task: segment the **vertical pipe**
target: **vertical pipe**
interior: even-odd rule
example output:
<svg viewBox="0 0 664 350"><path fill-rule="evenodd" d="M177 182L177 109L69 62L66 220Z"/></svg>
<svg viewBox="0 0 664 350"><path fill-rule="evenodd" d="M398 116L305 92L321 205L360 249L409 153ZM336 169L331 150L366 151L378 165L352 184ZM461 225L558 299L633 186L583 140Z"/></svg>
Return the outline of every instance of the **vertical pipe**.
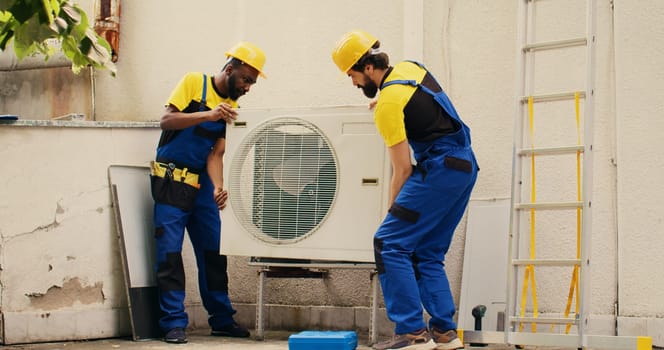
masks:
<svg viewBox="0 0 664 350"><path fill-rule="evenodd" d="M378 274L376 270L372 270L370 273L371 289L371 303L369 335L369 345L374 345L377 341L377 337L378 333L377 326L378 300Z"/></svg>
<svg viewBox="0 0 664 350"><path fill-rule="evenodd" d="M90 73L90 84L91 88L90 89L91 107L90 116L90 120L95 121L96 121L96 106L95 102L96 88L95 75L95 71L94 67L89 67Z"/></svg>
<svg viewBox="0 0 664 350"><path fill-rule="evenodd" d="M264 340L264 322L263 318L264 296L264 291L267 269L267 267L263 268L263 267L259 269L259 275L258 288L256 310L256 340Z"/></svg>
<svg viewBox="0 0 664 350"><path fill-rule="evenodd" d="M614 335L619 336L618 323L618 318L620 315L620 280L621 276L620 271L620 253L621 241L619 233L619 213L618 206L619 202L618 185L618 131L619 127L616 102L617 98L615 69L616 65L615 58L616 58L615 35L615 8L614 1L611 0L610 5L611 16L610 25L610 36L608 41L611 47L610 52L610 72L615 72L611 76L611 86L610 90L612 115L614 119L613 122L613 132L612 137L614 142L611 149L612 155L611 161L614 172L613 190L614 196L613 201L613 205L615 245L615 267L616 275L615 288L614 317Z"/></svg>

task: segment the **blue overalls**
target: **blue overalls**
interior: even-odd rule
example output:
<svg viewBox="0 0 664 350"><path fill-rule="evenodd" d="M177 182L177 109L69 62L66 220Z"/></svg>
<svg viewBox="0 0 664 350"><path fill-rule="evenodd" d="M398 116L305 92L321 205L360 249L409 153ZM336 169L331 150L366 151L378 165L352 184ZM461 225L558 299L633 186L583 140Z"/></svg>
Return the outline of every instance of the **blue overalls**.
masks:
<svg viewBox="0 0 664 350"><path fill-rule="evenodd" d="M396 80L387 82L381 88L394 84L408 84L419 88L433 96L438 103L460 127L456 132L425 143L408 140L418 164L401 189L387 215L374 236L375 258L388 316L396 325L395 334L405 334L424 328L422 304L431 317L429 324L443 331L457 328L453 318L455 306L448 279L444 270L444 259L451 243L455 228L462 218L477 176L478 167L471 147L470 130L461 120L450 100L443 91L436 93L413 80Z"/></svg>
<svg viewBox="0 0 664 350"><path fill-rule="evenodd" d="M181 254L185 228L187 229L195 254L198 271L199 290L203 304L210 316L208 322L212 328L219 328L232 324L235 311L232 307L228 294L227 260L225 256L219 254L221 222L217 205L213 197L214 187L206 170L207 158L215 142L225 130L225 123L206 122L181 130L175 138L157 148L157 162L172 163L178 168L186 168L199 174L200 188L196 196L192 210L186 211L172 205L156 202L154 206L154 219L156 246L156 264L155 268L159 293L159 300L162 316L158 324L164 332L177 327L186 328L188 324L188 316L184 309L185 287L185 273ZM208 77L204 75L202 100L200 110L204 111Z"/></svg>

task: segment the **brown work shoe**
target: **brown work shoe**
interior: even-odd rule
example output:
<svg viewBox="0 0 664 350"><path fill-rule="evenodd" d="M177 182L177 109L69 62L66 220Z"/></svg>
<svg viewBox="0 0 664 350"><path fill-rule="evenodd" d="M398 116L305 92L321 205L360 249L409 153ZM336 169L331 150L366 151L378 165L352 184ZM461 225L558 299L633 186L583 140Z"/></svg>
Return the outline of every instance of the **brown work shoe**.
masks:
<svg viewBox="0 0 664 350"><path fill-rule="evenodd" d="M397 335L394 336L390 339L373 345L373 348L377 350L432 350L437 347L428 331L423 329L415 332Z"/></svg>
<svg viewBox="0 0 664 350"><path fill-rule="evenodd" d="M432 337L435 342L437 346L436 349L439 350L446 350L463 349L464 347L455 330L441 331L434 326L432 329Z"/></svg>

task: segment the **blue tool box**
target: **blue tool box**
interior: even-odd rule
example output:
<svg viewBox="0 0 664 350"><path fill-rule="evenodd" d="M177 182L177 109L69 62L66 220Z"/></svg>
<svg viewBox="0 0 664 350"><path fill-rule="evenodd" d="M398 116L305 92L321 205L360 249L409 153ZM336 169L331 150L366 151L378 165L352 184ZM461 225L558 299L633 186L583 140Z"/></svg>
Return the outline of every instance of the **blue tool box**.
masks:
<svg viewBox="0 0 664 350"><path fill-rule="evenodd" d="M305 331L289 336L288 340L289 350L354 350L357 346L357 334L353 331Z"/></svg>

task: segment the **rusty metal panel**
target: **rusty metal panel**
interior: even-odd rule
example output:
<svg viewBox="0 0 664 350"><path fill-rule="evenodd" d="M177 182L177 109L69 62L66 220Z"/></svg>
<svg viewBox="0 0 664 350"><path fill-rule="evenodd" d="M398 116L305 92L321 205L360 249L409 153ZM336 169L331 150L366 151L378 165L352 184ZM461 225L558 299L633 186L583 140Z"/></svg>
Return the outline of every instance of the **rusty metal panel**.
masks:
<svg viewBox="0 0 664 350"><path fill-rule="evenodd" d="M95 15L95 23L94 28L97 34L109 42L112 50L112 61L117 62L119 51L120 25L120 19L121 9L120 0L101 0L96 2Z"/></svg>
<svg viewBox="0 0 664 350"><path fill-rule="evenodd" d="M56 68L14 71L8 72L0 72L0 111L4 114L11 114L20 115L22 119L29 119L46 120L69 114L82 114L86 116L91 116L91 88L89 71L86 69L75 75L69 67L58 67Z"/></svg>

